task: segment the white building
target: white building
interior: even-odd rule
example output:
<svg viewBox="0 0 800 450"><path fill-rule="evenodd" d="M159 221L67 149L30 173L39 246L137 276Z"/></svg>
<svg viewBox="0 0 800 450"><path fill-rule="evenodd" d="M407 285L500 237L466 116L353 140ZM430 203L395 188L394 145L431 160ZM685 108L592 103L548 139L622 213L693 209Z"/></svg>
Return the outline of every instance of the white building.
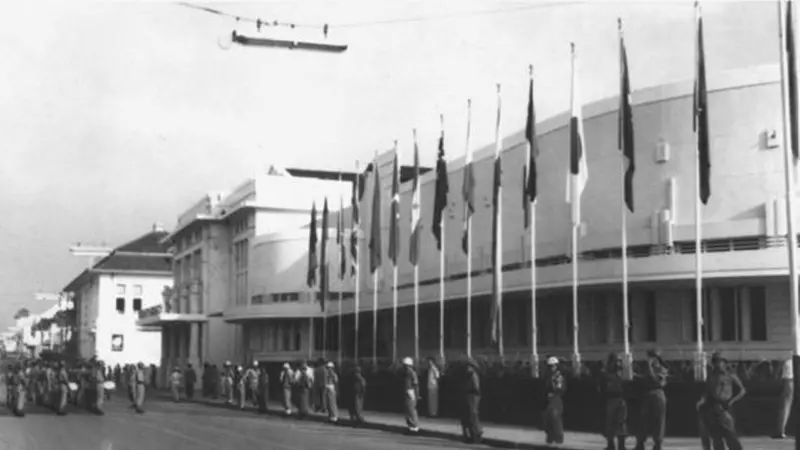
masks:
<svg viewBox="0 0 800 450"><path fill-rule="evenodd" d="M161 305L164 292L172 287L171 256L163 245L162 240L168 233L155 224L152 231L116 249L70 282L63 290L74 294L78 348L78 357L85 358L96 356L109 365L143 362L147 364L159 364L161 360L161 334L158 328L136 326L139 312L155 305Z"/></svg>
<svg viewBox="0 0 800 450"><path fill-rule="evenodd" d="M307 253L308 222L312 201L320 214L327 195L330 210L338 209L339 199L349 200L352 184L338 181L338 174L289 169L261 174L245 182L228 195L209 193L179 217L177 227L165 240L172 246L175 291L165 304L140 313L139 326L161 326L164 334L163 366L183 366L188 363L198 366L207 362L219 365L228 360L239 362L267 355L260 352L262 334L274 333L286 343L268 355L276 358L306 357L308 353L310 318L321 315L315 292L306 286L304 273ZM257 336L259 352L254 353L246 343L242 323L262 324L269 317L280 317L279 326L251 333L253 342ZM276 250L271 241L290 239L292 246L280 249L279 261L266 257ZM284 310L265 309L266 303L286 301ZM335 231L330 231L331 250L335 241ZM305 237L296 230L306 226ZM335 229L332 212L330 226Z"/></svg>

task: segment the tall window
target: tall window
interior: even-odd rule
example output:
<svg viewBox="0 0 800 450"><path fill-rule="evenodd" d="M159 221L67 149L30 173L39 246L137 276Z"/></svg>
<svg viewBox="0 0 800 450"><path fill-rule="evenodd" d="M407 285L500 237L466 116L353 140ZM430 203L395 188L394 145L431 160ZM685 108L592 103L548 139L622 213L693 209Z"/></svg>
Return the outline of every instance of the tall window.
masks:
<svg viewBox="0 0 800 450"><path fill-rule="evenodd" d="M133 285L133 305L132 307L134 312L139 312L142 308L142 304L143 290L141 285Z"/></svg>
<svg viewBox="0 0 800 450"><path fill-rule="evenodd" d="M123 284L117 284L116 307L116 311L121 314L125 314L125 306L126 286Z"/></svg>
<svg viewBox="0 0 800 450"><path fill-rule="evenodd" d="M238 241L234 242L234 263L235 285L235 299L237 305L247 305L248 272L249 250L249 243L248 239L243 239Z"/></svg>
<svg viewBox="0 0 800 450"><path fill-rule="evenodd" d="M719 342L768 341L766 309L766 291L764 286L726 286L724 287L712 287L704 289L702 310L704 315L703 337L704 341ZM691 317L691 336L684 336L687 340L696 341L697 327L697 317L695 305L694 292L689 291L685 309L690 309L690 313L683 315Z"/></svg>

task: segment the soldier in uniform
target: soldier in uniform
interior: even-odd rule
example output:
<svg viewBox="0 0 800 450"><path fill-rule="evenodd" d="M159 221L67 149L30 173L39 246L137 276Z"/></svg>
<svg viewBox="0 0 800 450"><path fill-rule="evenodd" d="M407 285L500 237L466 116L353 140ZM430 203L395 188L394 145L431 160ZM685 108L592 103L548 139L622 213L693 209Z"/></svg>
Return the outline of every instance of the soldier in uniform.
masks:
<svg viewBox="0 0 800 450"><path fill-rule="evenodd" d="M234 374L234 368L230 362L231 361L227 361L223 367L222 382L222 386L223 396L225 399L227 404L234 404L234 386L233 382Z"/></svg>
<svg viewBox="0 0 800 450"><path fill-rule="evenodd" d="M259 406L259 389L258 391L259 383L259 377L258 362L254 361L250 367L246 371L244 376L246 385L245 390L247 400L255 406Z"/></svg>
<svg viewBox="0 0 800 450"><path fill-rule="evenodd" d="M547 359L548 376L545 380L545 393L547 397L547 405L544 413L543 422L546 435L546 443L551 444L555 443L559 444L563 443L564 436L563 427L563 403L562 396L566 390L566 382L564 377L559 368L559 361L557 357L551 357Z"/></svg>
<svg viewBox="0 0 800 450"><path fill-rule="evenodd" d="M734 418L729 411L731 406L746 394L746 390L737 376L728 369L726 359L719 353L714 353L711 359L712 371L707 380L704 394L696 405L706 432L709 433L715 449L721 448L723 442L729 450L739 450L743 448L736 435Z"/></svg>
<svg viewBox="0 0 800 450"><path fill-rule="evenodd" d="M356 366L354 370L352 381L352 400L350 404L350 420L359 423L364 423L363 410L365 393L367 384L361 372L361 367Z"/></svg>
<svg viewBox="0 0 800 450"><path fill-rule="evenodd" d="M409 433L415 433L419 432L419 424L417 408L417 402L419 398L419 386L418 377L413 365L413 360L407 356L403 361L404 393L405 417Z"/></svg>
<svg viewBox="0 0 800 450"><path fill-rule="evenodd" d="M94 403L93 408L95 413L99 415L104 415L103 405L105 397L105 389L104 385L106 372L102 361L96 361L95 364L93 380L94 384Z"/></svg>
<svg viewBox="0 0 800 450"><path fill-rule="evenodd" d="M292 393L293 375L290 364L288 362L284 364L280 377L280 381L282 389L284 410L286 415L291 415L292 411Z"/></svg>
<svg viewBox="0 0 800 450"><path fill-rule="evenodd" d="M607 442L606 450L615 450L615 439L616 441L616 450L625 450L625 440L627 433L627 406L624 395L625 381L623 375L623 360L621 356L613 352L609 354L600 387L606 403L605 408L605 435Z"/></svg>
<svg viewBox="0 0 800 450"><path fill-rule="evenodd" d="M268 408L269 394L269 377L266 366L261 366L258 375L257 386L258 408L258 412L262 414L267 412Z"/></svg>
<svg viewBox="0 0 800 450"><path fill-rule="evenodd" d="M69 378L67 370L63 361L59 361L56 378L58 392L56 413L59 415L66 415L66 411L69 388Z"/></svg>
<svg viewBox="0 0 800 450"><path fill-rule="evenodd" d="M124 369L129 399L131 403L131 407L135 409L136 407L136 368L131 365L126 365Z"/></svg>
<svg viewBox="0 0 800 450"><path fill-rule="evenodd" d="M642 399L642 407L641 411L642 423L637 438L636 450L644 450L644 445L648 437L651 437L654 443L653 450L661 450L664 436L667 400L663 389L666 385L668 373L666 365L660 355L652 349L648 354L647 372L641 377L645 392Z"/></svg>
<svg viewBox="0 0 800 450"><path fill-rule="evenodd" d="M145 399L146 378L145 373L145 368L143 363L139 362L134 370L135 390L134 388L135 404L135 411L140 414L144 413L143 406Z"/></svg>
<svg viewBox="0 0 800 450"><path fill-rule="evenodd" d="M180 401L180 396L181 374L179 367L174 367L170 375L170 390L172 397L173 401L176 403Z"/></svg>
<svg viewBox="0 0 800 450"><path fill-rule="evenodd" d="M333 362L327 362L323 376L324 380L324 398L323 409L327 411L329 421L332 423L338 423L338 402L339 378L335 370Z"/></svg>
<svg viewBox="0 0 800 450"><path fill-rule="evenodd" d="M467 363L465 369L463 383L463 397L464 397L461 423L463 436L466 442L477 443L481 442L483 431L480 423L479 406L480 408L481 392L480 379L476 370L476 363L470 359Z"/></svg>
<svg viewBox="0 0 800 450"><path fill-rule="evenodd" d="M246 390L247 384L246 375L243 367L238 365L234 374L234 383L236 387L235 389L237 394L237 397L239 408L243 410L245 408L247 399L247 394Z"/></svg>

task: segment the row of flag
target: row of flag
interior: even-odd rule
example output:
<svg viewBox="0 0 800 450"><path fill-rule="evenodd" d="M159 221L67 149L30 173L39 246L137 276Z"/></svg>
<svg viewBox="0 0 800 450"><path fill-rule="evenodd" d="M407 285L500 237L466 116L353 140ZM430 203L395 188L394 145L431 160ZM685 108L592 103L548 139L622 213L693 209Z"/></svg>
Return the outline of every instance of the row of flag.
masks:
<svg viewBox="0 0 800 450"><path fill-rule="evenodd" d="M619 19L619 96L618 145L622 159L621 181L623 236L623 261L627 259L625 215L635 211L633 183L635 173L634 120L631 98L631 84L622 23ZM711 170L708 107L702 15L699 4L695 1L696 23L696 67L693 97L693 127L697 140L698 201L706 205L711 195L710 174ZM577 59L574 44L571 44L571 115L568 126L569 134L567 185L567 201L570 205L573 230L581 224L580 199L589 178L582 112L583 105L579 96ZM368 243L370 271L374 276L382 265L381 180L377 160L356 176L351 197L350 250L350 276L356 276L359 257L360 220L359 209L367 173L372 172L373 191ZM494 267L492 289L492 338L502 347L501 313L502 309L502 213L501 209L503 168L501 163L502 139L501 92L497 85L496 137L492 184L492 255ZM537 141L533 70L530 66L525 136L528 149L527 160L523 168L523 191L524 229L532 230L531 253L535 261L535 206L540 193L537 181L539 146ZM788 106L791 121L791 148L794 163L798 162L798 97L796 57L791 0L787 0L785 19L786 33L782 45L788 64L787 74ZM444 211L448 203L449 186L443 126L438 142L435 187L431 228L439 252L444 253ZM462 249L469 261L471 222L475 209L475 187L478 181L474 171L470 146L471 105L468 101L466 148L461 194L463 205ZM327 267L326 252L328 217L328 207L326 198L322 216L322 242L319 263L316 254L316 205L312 207L309 247L308 286L313 286L319 270L322 309L327 292ZM416 268L419 264L421 223L419 150L415 132L411 205L410 236L408 254L411 264ZM389 234L387 255L395 268L401 255L400 236L400 177L396 141L392 174ZM337 242L340 246L339 276L343 279L347 274L347 258L344 217L340 211L337 223ZM532 264L532 298L534 314L536 297L535 264ZM573 271L574 302L577 302L577 265ZM440 282L444 281L443 261L440 270ZM621 281L627 287L627 271ZM442 288L440 301L445 301ZM578 340L574 339L576 355ZM468 302L472 292L468 287ZM577 315L574 323L577 334ZM415 288L415 306L418 301ZM627 294L623 300L627 307Z"/></svg>

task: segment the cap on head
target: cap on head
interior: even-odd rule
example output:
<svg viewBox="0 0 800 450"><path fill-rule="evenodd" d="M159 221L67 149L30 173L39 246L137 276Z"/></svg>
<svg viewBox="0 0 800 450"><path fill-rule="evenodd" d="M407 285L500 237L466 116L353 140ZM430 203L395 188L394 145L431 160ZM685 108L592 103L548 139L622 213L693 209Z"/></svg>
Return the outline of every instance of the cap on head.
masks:
<svg viewBox="0 0 800 450"><path fill-rule="evenodd" d="M287 362L283 364L283 368L285 369L289 369L291 368L289 363Z"/></svg>
<svg viewBox="0 0 800 450"><path fill-rule="evenodd" d="M559 361L557 357L552 356L548 358L547 363L548 366L557 366L559 363Z"/></svg>
<svg viewBox="0 0 800 450"><path fill-rule="evenodd" d="M334 368L334 366L333 362L329 362L325 365L329 368Z"/></svg>
<svg viewBox="0 0 800 450"><path fill-rule="evenodd" d="M403 365L408 366L413 366L413 360L409 357L405 357L402 361Z"/></svg>
<svg viewBox="0 0 800 450"><path fill-rule="evenodd" d="M723 361L727 361L727 359L719 352L714 352L711 357L712 364L714 362Z"/></svg>

